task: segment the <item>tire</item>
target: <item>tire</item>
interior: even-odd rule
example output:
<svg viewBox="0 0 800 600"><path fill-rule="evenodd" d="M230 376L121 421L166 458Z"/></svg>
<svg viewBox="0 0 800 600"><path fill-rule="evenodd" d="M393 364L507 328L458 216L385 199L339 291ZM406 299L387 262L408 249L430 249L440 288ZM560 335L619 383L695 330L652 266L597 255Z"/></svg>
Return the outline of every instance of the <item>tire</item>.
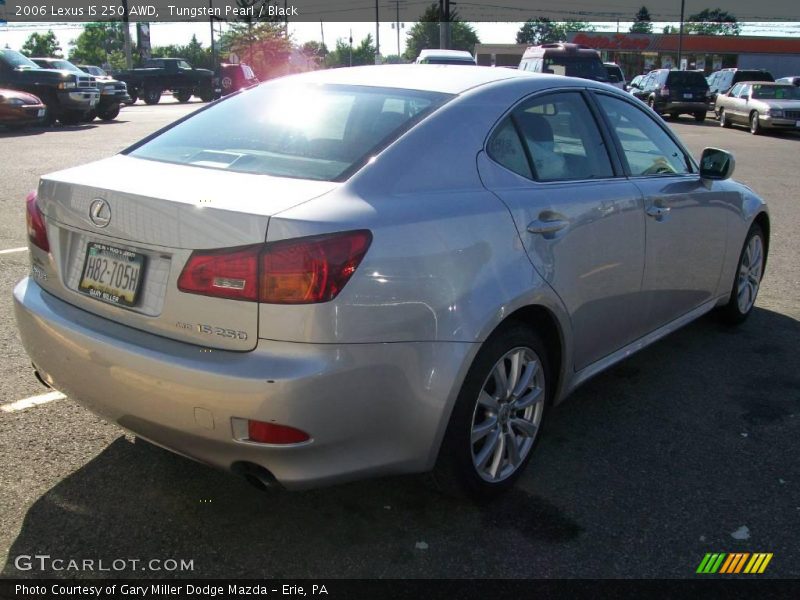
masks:
<svg viewBox="0 0 800 600"><path fill-rule="evenodd" d="M550 371L546 347L535 331L522 323L511 323L496 331L483 345L471 365L455 403L432 477L441 491L456 495L466 495L478 500L488 500L510 489L524 470L532 455L539 440L551 384ZM508 384L509 375L516 380L516 386Z"/></svg>
<svg viewBox="0 0 800 600"><path fill-rule="evenodd" d="M173 94L177 101L181 103L188 103L192 95L190 91L181 90Z"/></svg>
<svg viewBox="0 0 800 600"><path fill-rule="evenodd" d="M724 108L720 110L719 117L720 126L724 128L731 128L732 125L730 121L725 113L725 109Z"/></svg>
<svg viewBox="0 0 800 600"><path fill-rule="evenodd" d="M213 89L209 88L200 90L199 94L198 94L203 102L209 102L213 101L214 97L214 93Z"/></svg>
<svg viewBox="0 0 800 600"><path fill-rule="evenodd" d="M704 122L706 119L706 113L705 111L699 112L699 111L695 113L694 114L694 118L696 122Z"/></svg>
<svg viewBox="0 0 800 600"><path fill-rule="evenodd" d="M759 122L758 115L757 111L753 111L750 115L749 124L750 122L750 131L752 135L759 135L763 132Z"/></svg>
<svg viewBox="0 0 800 600"><path fill-rule="evenodd" d="M655 112L654 99L653 97L650 97L647 102L647 104L650 108L652 110Z"/></svg>
<svg viewBox="0 0 800 600"><path fill-rule="evenodd" d="M95 119L98 115L95 109L91 110L83 116L82 121L82 122L86 123L90 123L95 120Z"/></svg>
<svg viewBox="0 0 800 600"><path fill-rule="evenodd" d="M143 98L145 103L149 105L155 105L159 103L162 95L162 90L155 88L145 88Z"/></svg>
<svg viewBox="0 0 800 600"><path fill-rule="evenodd" d="M766 242L763 231L758 224L754 223L751 227L745 239L738 263L729 301L721 310L722 317L728 324L735 325L744 322L752 311L754 306L763 276L766 256Z"/></svg>
<svg viewBox="0 0 800 600"><path fill-rule="evenodd" d="M111 121L115 119L119 114L121 109L120 104L112 104L109 108L99 115L100 119L104 121Z"/></svg>

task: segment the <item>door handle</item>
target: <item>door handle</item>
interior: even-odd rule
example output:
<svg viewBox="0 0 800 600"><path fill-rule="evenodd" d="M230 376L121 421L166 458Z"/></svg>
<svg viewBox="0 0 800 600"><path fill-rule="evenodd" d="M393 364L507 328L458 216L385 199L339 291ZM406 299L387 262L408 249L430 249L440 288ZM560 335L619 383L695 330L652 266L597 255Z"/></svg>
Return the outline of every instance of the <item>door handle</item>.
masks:
<svg viewBox="0 0 800 600"><path fill-rule="evenodd" d="M542 234L546 236L549 234L553 234L565 228L569 225L569 221L565 219L553 218L549 219L537 219L531 222L527 227L527 232L535 234Z"/></svg>
<svg viewBox="0 0 800 600"><path fill-rule="evenodd" d="M646 210L647 215L654 218L658 221L663 220L667 216L671 209L670 207L663 207L654 205L650 205Z"/></svg>

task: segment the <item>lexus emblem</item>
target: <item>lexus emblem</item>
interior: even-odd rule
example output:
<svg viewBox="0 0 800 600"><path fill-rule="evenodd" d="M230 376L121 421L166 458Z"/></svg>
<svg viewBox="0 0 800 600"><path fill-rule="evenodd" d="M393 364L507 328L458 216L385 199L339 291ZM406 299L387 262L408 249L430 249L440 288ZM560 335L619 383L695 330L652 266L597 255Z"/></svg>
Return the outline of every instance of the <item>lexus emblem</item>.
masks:
<svg viewBox="0 0 800 600"><path fill-rule="evenodd" d="M89 208L89 215L91 220L94 225L100 228L106 227L110 223L111 217L111 212L109 204L104 199L98 198L93 200Z"/></svg>

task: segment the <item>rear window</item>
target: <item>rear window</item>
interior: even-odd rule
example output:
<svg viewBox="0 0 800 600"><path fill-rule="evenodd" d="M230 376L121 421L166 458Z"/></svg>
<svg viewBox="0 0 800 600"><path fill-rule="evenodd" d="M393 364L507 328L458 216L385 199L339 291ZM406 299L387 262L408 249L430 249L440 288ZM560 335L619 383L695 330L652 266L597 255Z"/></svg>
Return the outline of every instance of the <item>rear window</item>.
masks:
<svg viewBox="0 0 800 600"><path fill-rule="evenodd" d="M758 81L773 82L774 80L773 76L768 72L762 71L739 70L736 73L734 78L735 82L744 81Z"/></svg>
<svg viewBox="0 0 800 600"><path fill-rule="evenodd" d="M127 151L132 156L165 162L284 177L331 181L343 180L420 119L446 102L450 95L412 90L356 86L291 84L275 82L235 95L171 128L154 138Z"/></svg>
<svg viewBox="0 0 800 600"><path fill-rule="evenodd" d="M600 81L608 81L608 76L605 68L599 58L556 56L554 57L545 57L543 72L551 72L556 74Z"/></svg>
<svg viewBox="0 0 800 600"><path fill-rule="evenodd" d="M681 86L705 88L708 88L708 83L705 77L701 72L689 71L670 71L667 80L669 86Z"/></svg>
<svg viewBox="0 0 800 600"><path fill-rule="evenodd" d="M424 64L451 65L470 65L475 66L475 61L468 59L449 58L437 57L429 57L431 58L426 58L421 61Z"/></svg>

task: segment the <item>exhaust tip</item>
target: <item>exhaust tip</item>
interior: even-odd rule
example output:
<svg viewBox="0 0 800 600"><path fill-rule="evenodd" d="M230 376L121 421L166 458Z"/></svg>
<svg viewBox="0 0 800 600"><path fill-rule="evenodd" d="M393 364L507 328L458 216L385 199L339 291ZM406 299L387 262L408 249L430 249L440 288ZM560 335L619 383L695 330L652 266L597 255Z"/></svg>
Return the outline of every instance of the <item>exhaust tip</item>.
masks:
<svg viewBox="0 0 800 600"><path fill-rule="evenodd" d="M270 471L263 467L254 463L243 461L234 463L231 467L231 471L236 474L243 477L247 482L260 491L265 492L270 492L284 490L281 485Z"/></svg>

